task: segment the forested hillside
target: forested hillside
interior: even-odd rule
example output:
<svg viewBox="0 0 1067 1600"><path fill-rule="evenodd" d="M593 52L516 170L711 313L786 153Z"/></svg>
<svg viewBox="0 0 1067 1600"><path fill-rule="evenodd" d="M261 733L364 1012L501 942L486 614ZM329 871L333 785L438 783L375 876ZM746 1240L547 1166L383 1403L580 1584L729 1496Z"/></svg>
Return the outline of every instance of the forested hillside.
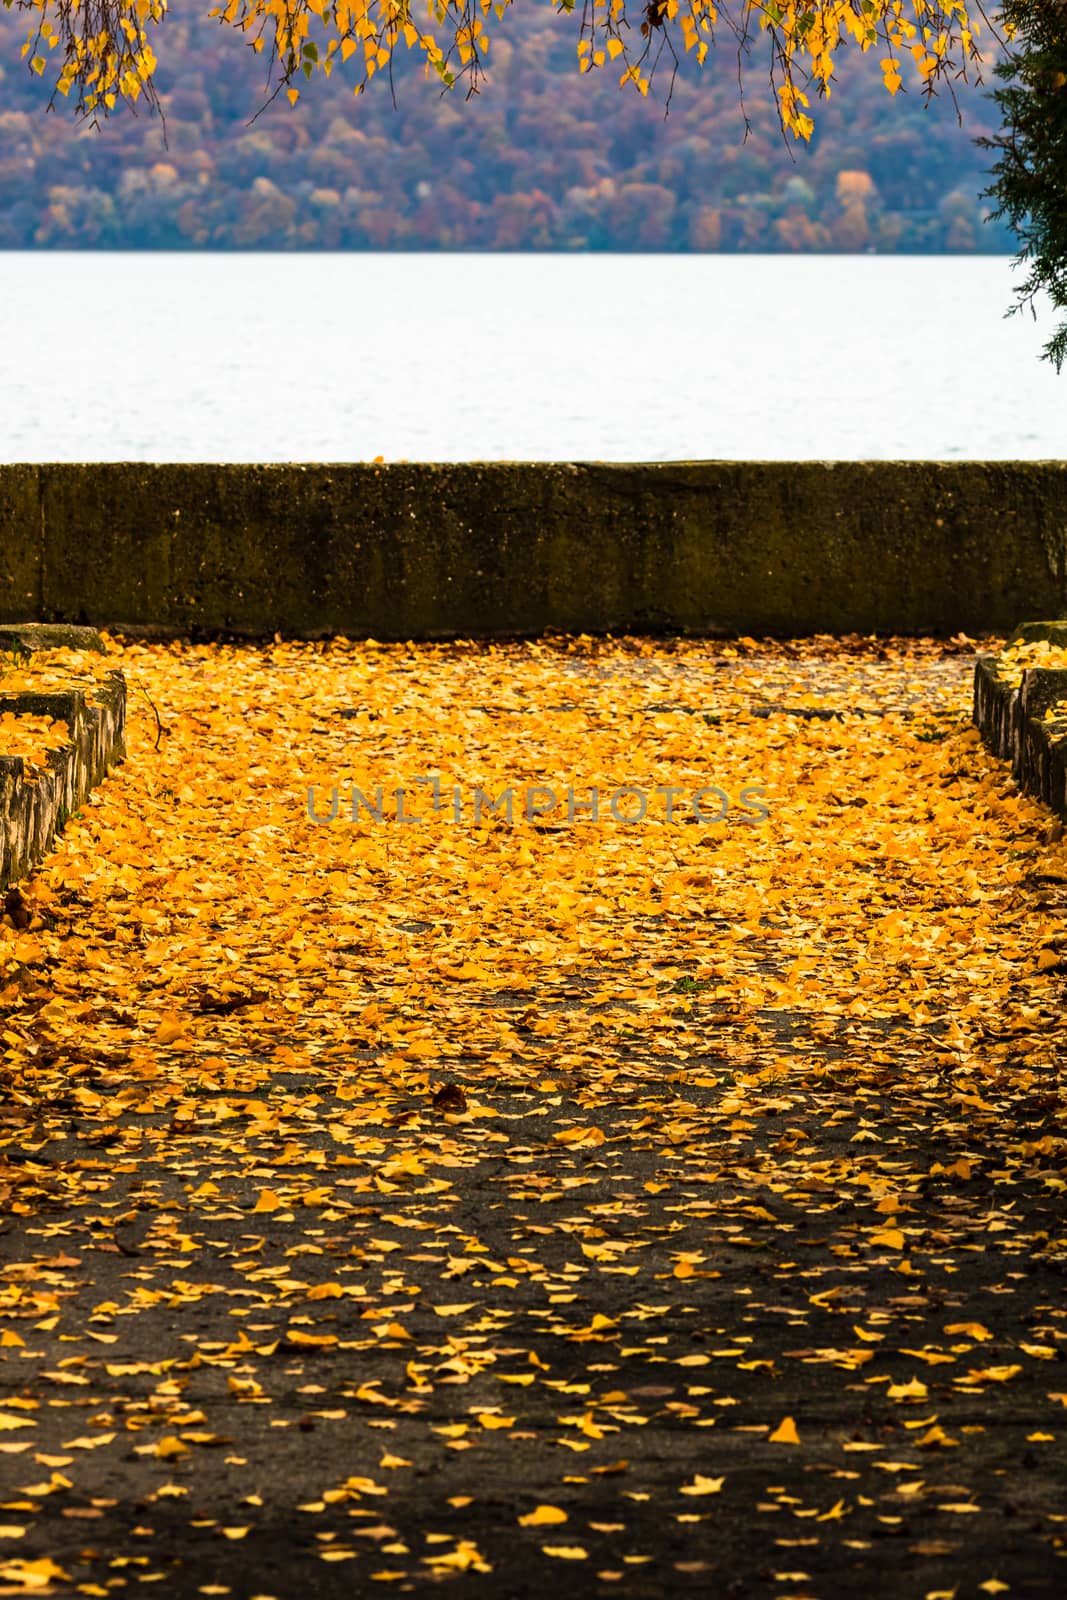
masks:
<svg viewBox="0 0 1067 1600"><path fill-rule="evenodd" d="M0 247L501 250L1006 252L1015 246L1010 232L983 221L986 156L972 141L997 125L987 90L960 89L963 129L946 94L926 108L917 87L889 98L877 59L848 52L831 99L812 103L817 127L810 146L784 142L763 71L753 63L746 87L749 136L739 107L735 58L725 44L701 72L687 61L664 119L665 75L644 100L608 69L580 77L575 52L579 17L557 15L544 0L520 0L493 40L490 80L470 101L398 62L395 109L382 78L357 99L341 67L327 83L319 77L293 109L282 96L251 120L265 102L265 64L232 29L207 19L208 0L174 0L157 45L166 130L151 116L116 114L97 131L74 122L64 101L47 115L47 90L19 58L25 17L0 10Z"/></svg>

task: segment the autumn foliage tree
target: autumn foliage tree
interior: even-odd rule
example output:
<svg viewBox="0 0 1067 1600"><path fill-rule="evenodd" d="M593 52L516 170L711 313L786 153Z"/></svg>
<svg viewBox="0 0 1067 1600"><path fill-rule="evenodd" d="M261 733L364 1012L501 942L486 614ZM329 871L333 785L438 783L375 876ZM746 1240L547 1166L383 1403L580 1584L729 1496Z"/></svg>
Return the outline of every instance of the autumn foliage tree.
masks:
<svg viewBox="0 0 1067 1600"><path fill-rule="evenodd" d="M980 0L629 0L574 0L550 0L574 26L578 71L619 70L619 83L647 96L656 81L668 107L677 73L693 62L701 68L712 52L735 60L743 112L745 71L761 55L775 90L782 132L805 141L813 134L812 99L830 96L840 58L875 50L886 90L894 96L909 77L927 97L982 73L981 30L1006 51L995 70L1005 83L995 96L1006 122L1002 136L990 143L1001 154L991 194L1022 239L1030 274L1021 292L1025 302L1044 289L1058 308L1067 307L1067 203L1062 173L1067 170L1067 0L1006 0L998 19L1004 38L989 21ZM377 77L390 81L398 51L421 54L427 74L449 89L458 84L475 93L491 61L490 49L515 0L356 0L226 0L208 12L265 60L267 92L295 102L316 73L348 72L357 96ZM90 121L106 117L121 104L157 106L155 49L169 0L2 0L26 13L30 23L22 50L30 68ZM844 235L866 248L865 195L846 183L839 199L850 219ZM1067 323L1045 349L1059 370L1067 354ZM716 226L709 220L699 247L716 248Z"/></svg>
<svg viewBox="0 0 1067 1600"><path fill-rule="evenodd" d="M783 127L800 140L812 134L811 97L829 95L839 55L850 50L880 50L885 88L894 95L910 73L929 93L966 75L979 59L980 0L840 0L634 0L570 0L555 0L555 9L576 19L578 70L620 69L620 82L647 96L658 74L668 100L675 72L690 59L702 66L713 47L736 56L739 71L760 47L774 83ZM388 76L399 49L422 53L427 70L449 88L461 81L474 92L489 63L491 42L515 0L342 0L227 0L209 13L234 29L266 60L271 88L296 101L306 80L341 67L352 73L355 93L363 92L375 76ZM168 0L3 0L29 13L31 23L23 50L33 71L52 81L54 93L71 98L82 115L105 116L120 103L154 102L155 48Z"/></svg>

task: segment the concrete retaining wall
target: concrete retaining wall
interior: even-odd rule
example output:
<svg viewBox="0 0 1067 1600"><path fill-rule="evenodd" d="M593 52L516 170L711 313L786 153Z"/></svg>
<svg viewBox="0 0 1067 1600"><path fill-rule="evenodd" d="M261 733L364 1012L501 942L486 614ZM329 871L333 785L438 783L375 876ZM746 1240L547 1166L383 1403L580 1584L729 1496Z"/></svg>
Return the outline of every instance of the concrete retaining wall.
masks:
<svg viewBox="0 0 1067 1600"><path fill-rule="evenodd" d="M156 627L164 632L370 636L385 639L624 631L792 635L816 632L938 633L1006 631L1022 617L1067 615L1067 463L708 463L651 465L498 463L287 466L117 464L0 466L0 622L26 619Z"/></svg>

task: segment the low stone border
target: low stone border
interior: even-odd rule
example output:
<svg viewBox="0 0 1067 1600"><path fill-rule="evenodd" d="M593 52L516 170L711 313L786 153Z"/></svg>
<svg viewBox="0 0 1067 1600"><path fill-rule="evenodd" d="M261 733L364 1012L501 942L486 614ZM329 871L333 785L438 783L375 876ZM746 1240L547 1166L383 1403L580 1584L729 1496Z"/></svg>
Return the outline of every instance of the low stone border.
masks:
<svg viewBox="0 0 1067 1600"><path fill-rule="evenodd" d="M1024 623L1009 637L1002 656L979 656L975 666L973 719L991 753L1011 763L1011 773L1022 789L1040 799L1062 817L1067 817L1067 668L1026 667L1017 684L1006 656L1013 645L1045 641L1056 648L1067 648L1067 620ZM1064 708L1063 719L1045 720L1047 711L1058 704Z"/></svg>
<svg viewBox="0 0 1067 1600"><path fill-rule="evenodd" d="M0 712L42 716L67 722L70 740L60 748L49 752L44 770L30 774L22 758L0 755L0 891L27 875L50 849L57 834L112 765L125 757L126 683L121 671L114 671L92 688L90 700L84 689L0 693ZM79 648L102 648L97 635L95 644L90 640L52 639L48 629L9 629L18 639L0 641L0 647L24 654L62 644Z"/></svg>
<svg viewBox="0 0 1067 1600"><path fill-rule="evenodd" d="M106 653L100 633L93 627L71 624L46 624L31 622L18 624L7 624L0 626L0 651L27 657L37 650L64 648Z"/></svg>

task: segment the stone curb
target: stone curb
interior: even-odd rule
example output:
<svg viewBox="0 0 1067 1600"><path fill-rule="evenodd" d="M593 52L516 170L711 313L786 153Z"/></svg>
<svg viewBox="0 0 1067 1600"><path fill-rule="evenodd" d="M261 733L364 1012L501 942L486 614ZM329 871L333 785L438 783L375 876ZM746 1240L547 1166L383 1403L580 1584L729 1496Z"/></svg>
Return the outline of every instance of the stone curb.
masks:
<svg viewBox="0 0 1067 1600"><path fill-rule="evenodd" d="M65 648L105 653L105 646L97 628L72 624L23 623L0 625L0 652L10 652L20 655L29 655L38 650Z"/></svg>
<svg viewBox="0 0 1067 1600"><path fill-rule="evenodd" d="M70 738L60 749L48 752L47 765L38 774L28 775L22 758L0 755L0 890L6 889L32 870L50 849L57 834L113 764L125 758L126 683L121 671L114 671L92 690L92 703L87 703L85 690L0 693L0 712L45 716L67 722Z"/></svg>
<svg viewBox="0 0 1067 1600"><path fill-rule="evenodd" d="M973 720L989 750L1000 759L1010 761L1012 776L1023 790L1044 802L1061 817L1067 817L1067 711L1062 725L1045 721L1045 714L1052 705L1067 705L1067 669L1026 668L1018 686L1008 681L1001 656L979 656L975 667ZM1007 645L1045 640L1055 646L1067 646L1067 620L1023 624L1008 638Z"/></svg>

